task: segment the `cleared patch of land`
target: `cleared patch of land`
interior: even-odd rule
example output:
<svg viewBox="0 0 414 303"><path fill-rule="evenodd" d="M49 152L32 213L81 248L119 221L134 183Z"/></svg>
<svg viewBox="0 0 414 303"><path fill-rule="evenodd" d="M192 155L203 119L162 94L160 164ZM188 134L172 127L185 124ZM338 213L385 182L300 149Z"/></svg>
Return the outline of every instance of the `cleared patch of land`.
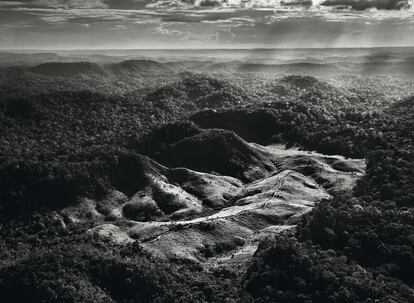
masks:
<svg viewBox="0 0 414 303"><path fill-rule="evenodd" d="M84 198L78 206L65 209L59 213L72 223L93 219L96 224L88 233L108 240L120 246L137 240L147 252L168 259L181 259L216 265L242 259L247 260L255 251L259 242L263 237L293 228L300 217L311 210L316 203L330 198L332 192L351 190L355 183L364 173L365 165L363 160L351 159L292 148L287 149L282 145L263 146L256 144L250 144L252 149L262 154L278 168L272 174L249 183L244 183L233 177L195 171L185 168L168 168L153 162L143 175L149 180L145 187L129 198L120 192L114 191L100 202Z"/></svg>

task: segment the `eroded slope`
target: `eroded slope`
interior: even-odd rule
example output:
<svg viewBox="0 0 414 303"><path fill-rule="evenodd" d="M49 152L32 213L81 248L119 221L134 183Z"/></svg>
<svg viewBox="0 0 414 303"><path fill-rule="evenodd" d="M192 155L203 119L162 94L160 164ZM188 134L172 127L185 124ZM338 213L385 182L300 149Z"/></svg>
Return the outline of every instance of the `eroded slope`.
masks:
<svg viewBox="0 0 414 303"><path fill-rule="evenodd" d="M147 182L130 196L115 190L99 201L84 198L78 206L64 209L60 213L63 222L85 222L93 218L95 225L88 233L120 245L136 241L149 253L169 259L182 259L215 264L225 262L235 256L244 259L252 255L261 238L294 227L298 218L311 210L316 203L331 197L332 192L351 190L357 179L364 173L364 164L362 160L349 159L339 156L327 156L319 153L302 151L294 148L288 149L281 145L263 146L256 144L249 144L239 138L240 144L229 144L240 153L248 150L250 154L258 155L267 162L272 169L250 181L246 181L241 173L240 179L212 172L200 171L182 167L170 168L145 157L146 161L141 174ZM244 169L264 169L254 166L255 158L246 158L251 165L246 165ZM195 152L202 149L200 141L195 140L192 144ZM188 161L180 157L187 157L187 153L178 153L174 156L180 161ZM232 155L224 154L230 159Z"/></svg>

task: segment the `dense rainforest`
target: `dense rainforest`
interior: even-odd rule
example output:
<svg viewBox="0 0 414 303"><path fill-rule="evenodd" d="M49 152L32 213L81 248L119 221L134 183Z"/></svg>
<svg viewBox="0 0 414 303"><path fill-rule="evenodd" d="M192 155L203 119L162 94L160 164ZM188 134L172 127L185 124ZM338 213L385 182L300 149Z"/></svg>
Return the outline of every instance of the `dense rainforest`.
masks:
<svg viewBox="0 0 414 303"><path fill-rule="evenodd" d="M47 65L34 68L5 68L0 71L0 99L0 296L6 302L192 302L414 302L414 112L413 83L406 79L390 81L380 78L359 80L355 78L319 79L312 76L294 75L272 77L248 73L241 74L177 72L147 61L146 75L139 71L137 62L124 62L108 69L82 64L77 65L63 75L53 73L54 69ZM78 203L80 197L100 198L113 188L132 194L141 180L136 172L142 169L141 154L169 166L191 165L204 172L214 165L214 171L226 176L239 177L252 157L237 138L261 144L280 143L326 154L365 159L366 172L351 192L335 192L333 198L322 201L298 221L296 228L262 240L252 258L239 266L220 266L207 270L200 263L180 260L166 261L148 253L136 241L121 247L84 232L94 226L93 220L80 224L62 221L55 215L60 209ZM197 157L177 161L170 153L201 153L200 143L223 147L218 154L206 155L202 163ZM228 248L215 246L208 254L214 255ZM228 153L232 161L219 157ZM24 82L24 92L18 89Z"/></svg>

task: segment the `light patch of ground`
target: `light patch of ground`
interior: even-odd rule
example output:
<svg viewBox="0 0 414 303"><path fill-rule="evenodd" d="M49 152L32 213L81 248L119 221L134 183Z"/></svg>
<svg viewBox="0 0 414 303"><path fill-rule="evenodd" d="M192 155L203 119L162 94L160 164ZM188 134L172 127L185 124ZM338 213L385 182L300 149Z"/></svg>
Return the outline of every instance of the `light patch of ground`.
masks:
<svg viewBox="0 0 414 303"><path fill-rule="evenodd" d="M78 223L88 221L98 221L103 219L104 215L98 212L96 208L97 206L97 202L93 200L85 198L82 198L77 205L71 206L64 209L60 211L60 215L62 216L65 223Z"/></svg>
<svg viewBox="0 0 414 303"><path fill-rule="evenodd" d="M184 259L196 262L204 262L211 259L210 263L218 263L222 255L225 261L226 256L233 255L239 258L251 255L256 248L261 237L290 228L297 217L311 210L314 204L331 196L324 189L312 180L295 171L286 170L275 175L247 185L239 194L234 205L222 209L213 214L186 220L181 220L138 222L130 220L128 226L122 225L115 233L112 223L110 231L118 238L113 242L120 244L119 238L139 241L146 250L169 259ZM94 230L95 235L107 237L108 233L104 233L100 230Z"/></svg>
<svg viewBox="0 0 414 303"><path fill-rule="evenodd" d="M255 234L249 241L247 241L245 245L238 249L232 251L226 254L217 256L210 260L209 265L214 267L225 266L234 267L236 268L243 264L252 257L256 250L259 244L264 238L284 232L294 231L295 225L274 225L264 228Z"/></svg>
<svg viewBox="0 0 414 303"><path fill-rule="evenodd" d="M364 159L352 159L337 155L325 155L317 152L300 150L297 148L292 148L286 149L284 145L280 144L275 144L265 147L252 143L252 145L270 153L279 164L279 169L291 169L299 172L311 178L324 187L329 193L336 193L348 191L354 187L357 180L364 175L366 166Z"/></svg>
<svg viewBox="0 0 414 303"><path fill-rule="evenodd" d="M102 238L113 242L113 243L122 245L127 244L134 241L134 240L129 237L121 228L113 224L103 224L89 230L88 233L98 236Z"/></svg>
<svg viewBox="0 0 414 303"><path fill-rule="evenodd" d="M284 170L278 174L262 180L257 181L251 184L247 185L241 194L241 198L237 201L237 205L253 205L258 204L263 207L270 207L276 204L285 204L301 206L312 206L315 202L331 197L328 193L315 182L301 174L291 170Z"/></svg>
<svg viewBox="0 0 414 303"><path fill-rule="evenodd" d="M197 172L184 168L176 168L169 171L168 178L170 182L179 184L183 189L197 197L202 201L204 205L215 209L224 207L229 205L229 201L235 196L237 195L243 185L242 182L235 178L227 176L221 176Z"/></svg>
<svg viewBox="0 0 414 303"><path fill-rule="evenodd" d="M152 178L152 186L151 190L152 198L156 203L158 207L166 214L170 215L172 219L173 218L180 218L184 217L189 214L194 214L201 213L203 210L202 202L197 198L184 190L181 187L174 185L168 183L159 178Z"/></svg>
<svg viewBox="0 0 414 303"><path fill-rule="evenodd" d="M363 160L349 159L339 156L328 156L314 152L301 151L295 148L287 149L281 145L263 146L252 144L253 148L259 149L277 164L278 170L272 175L248 184L244 184L235 178L198 172L183 168L168 169L164 167L155 174L150 174L148 186L129 198L115 191L102 201L96 202L85 199L78 209L74 208L63 210L67 217L74 218L73 223L91 217L98 225L89 231L91 235L108 239L119 245L124 245L136 240L147 251L167 259L184 259L188 261L199 262L215 267L225 264L236 264L251 257L261 239L277 233L293 230L299 218L312 209L315 204L322 200L330 198L333 191L351 190L355 183L364 173L365 165ZM137 221L125 215L127 206L138 212L147 211L153 215Z"/></svg>

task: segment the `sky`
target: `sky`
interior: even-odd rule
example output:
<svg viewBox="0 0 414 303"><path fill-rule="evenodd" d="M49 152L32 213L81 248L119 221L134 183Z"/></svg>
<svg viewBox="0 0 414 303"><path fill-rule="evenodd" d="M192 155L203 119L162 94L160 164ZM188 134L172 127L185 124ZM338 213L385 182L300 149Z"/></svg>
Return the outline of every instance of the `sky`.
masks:
<svg viewBox="0 0 414 303"><path fill-rule="evenodd" d="M124 49L227 48L305 48L352 47L414 46L414 0L35 0L9 1L0 0L0 49L28 49L54 50L77 49Z"/></svg>

